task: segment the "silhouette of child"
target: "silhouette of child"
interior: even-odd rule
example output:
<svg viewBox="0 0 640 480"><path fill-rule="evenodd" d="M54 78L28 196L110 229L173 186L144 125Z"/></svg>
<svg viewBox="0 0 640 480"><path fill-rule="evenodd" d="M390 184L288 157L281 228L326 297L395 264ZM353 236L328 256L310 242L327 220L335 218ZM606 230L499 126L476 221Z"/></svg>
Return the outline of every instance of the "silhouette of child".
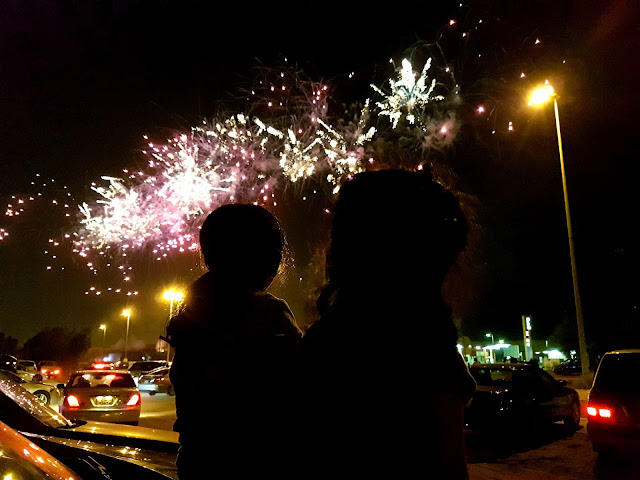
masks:
<svg viewBox="0 0 640 480"><path fill-rule="evenodd" d="M201 478L213 469L234 468L239 473L242 465L249 466L258 454L266 461L275 422L292 416L290 406L296 344L302 334L286 301L265 291L274 279L282 260L284 237L277 219L264 208L250 204L230 204L216 208L204 221L200 234L201 253L209 270L192 284L186 296L183 309L167 324L167 336L176 353L170 371L170 378L175 390L177 419L173 428L180 433L180 449L177 460L179 479Z"/></svg>
<svg viewBox="0 0 640 480"><path fill-rule="evenodd" d="M463 426L463 410L475 389L475 383L456 348L457 331L441 293L444 277L466 243L467 225L455 196L433 181L430 173L398 170L359 173L342 187L334 212L330 246L327 255L327 283L318 300L319 320L308 328L299 344L299 355L307 407L302 433L309 448L303 461L325 475L356 475L360 477L467 479Z"/></svg>

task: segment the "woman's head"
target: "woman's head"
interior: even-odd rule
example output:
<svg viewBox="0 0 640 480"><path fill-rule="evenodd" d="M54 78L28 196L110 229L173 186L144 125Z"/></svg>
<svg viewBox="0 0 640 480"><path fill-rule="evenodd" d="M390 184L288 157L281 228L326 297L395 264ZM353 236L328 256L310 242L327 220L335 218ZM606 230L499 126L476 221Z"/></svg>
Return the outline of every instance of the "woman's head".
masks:
<svg viewBox="0 0 640 480"><path fill-rule="evenodd" d="M456 197L432 179L427 171L383 170L356 174L353 180L342 186L335 209L330 248L328 258L328 277L333 290L354 290L365 291L390 288L407 292L431 286L441 285L447 272L466 244L467 226Z"/></svg>
<svg viewBox="0 0 640 480"><path fill-rule="evenodd" d="M251 204L228 204L217 208L205 219L200 232L200 247L206 265L215 277L228 282L231 285L258 290L266 288L277 273L282 257L284 246L284 236L277 218L263 207Z"/></svg>

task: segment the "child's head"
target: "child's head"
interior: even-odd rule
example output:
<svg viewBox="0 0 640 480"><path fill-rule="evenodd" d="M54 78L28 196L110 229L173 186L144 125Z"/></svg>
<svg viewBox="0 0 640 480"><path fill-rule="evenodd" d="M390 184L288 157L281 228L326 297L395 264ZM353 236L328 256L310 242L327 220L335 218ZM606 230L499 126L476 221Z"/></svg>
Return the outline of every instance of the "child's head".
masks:
<svg viewBox="0 0 640 480"><path fill-rule="evenodd" d="M235 287L263 290L269 285L277 273L282 257L284 246L284 237L279 223L275 216L264 208L253 204L229 204L219 207L209 214L202 226L200 234L200 247L206 265L215 277Z"/></svg>

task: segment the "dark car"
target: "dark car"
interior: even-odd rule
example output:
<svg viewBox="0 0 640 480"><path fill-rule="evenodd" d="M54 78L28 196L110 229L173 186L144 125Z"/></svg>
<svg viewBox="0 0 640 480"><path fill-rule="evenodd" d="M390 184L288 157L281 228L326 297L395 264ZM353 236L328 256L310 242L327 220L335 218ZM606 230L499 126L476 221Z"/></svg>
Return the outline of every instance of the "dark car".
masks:
<svg viewBox="0 0 640 480"><path fill-rule="evenodd" d="M38 370L45 380L56 380L61 381L65 379L64 370L60 363L56 361L52 360L43 360L37 363Z"/></svg>
<svg viewBox="0 0 640 480"><path fill-rule="evenodd" d="M553 368L553 372L559 375L579 375L582 373L582 369L580 360L576 358L572 358L564 361L557 365Z"/></svg>
<svg viewBox="0 0 640 480"><path fill-rule="evenodd" d="M607 352L601 359L589 394L587 408L587 430L594 451L604 454L612 453L637 455L640 450L640 384L637 380L640 370L640 348Z"/></svg>
<svg viewBox="0 0 640 480"><path fill-rule="evenodd" d="M14 356L6 354L0 354L0 369L7 370L13 372L17 372L18 359Z"/></svg>
<svg viewBox="0 0 640 480"><path fill-rule="evenodd" d="M175 461L179 444L177 432L108 423L77 420L73 421L66 418L48 406L39 401L35 396L16 383L0 379L0 420L19 432L41 448L58 459L84 479L139 480L156 480L177 479Z"/></svg>
<svg viewBox="0 0 640 480"><path fill-rule="evenodd" d="M476 392L470 403L465 409L465 425L468 432L478 431L487 433L511 431L520 436L524 434L534 437L545 426L562 420L568 432L572 433L578 428L580 419L580 401L577 391L567 387L567 381L554 379L551 375L535 365L520 363L497 363L495 364L475 364L468 367L477 384Z"/></svg>

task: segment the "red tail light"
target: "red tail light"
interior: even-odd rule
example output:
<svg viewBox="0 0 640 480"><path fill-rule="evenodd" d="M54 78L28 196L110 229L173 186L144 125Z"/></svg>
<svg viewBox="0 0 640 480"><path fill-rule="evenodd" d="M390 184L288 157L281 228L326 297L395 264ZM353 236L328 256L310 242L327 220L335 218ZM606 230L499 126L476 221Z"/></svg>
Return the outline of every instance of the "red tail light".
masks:
<svg viewBox="0 0 640 480"><path fill-rule="evenodd" d="M587 405L587 413L589 417L609 420L613 418L613 410L605 406L599 405Z"/></svg>
<svg viewBox="0 0 640 480"><path fill-rule="evenodd" d="M133 394L127 403L127 406L130 406L139 405L141 401L140 395L138 394Z"/></svg>
<svg viewBox="0 0 640 480"><path fill-rule="evenodd" d="M73 395L68 395L70 396L65 397L65 401L69 407L79 407L80 405L78 398Z"/></svg>

